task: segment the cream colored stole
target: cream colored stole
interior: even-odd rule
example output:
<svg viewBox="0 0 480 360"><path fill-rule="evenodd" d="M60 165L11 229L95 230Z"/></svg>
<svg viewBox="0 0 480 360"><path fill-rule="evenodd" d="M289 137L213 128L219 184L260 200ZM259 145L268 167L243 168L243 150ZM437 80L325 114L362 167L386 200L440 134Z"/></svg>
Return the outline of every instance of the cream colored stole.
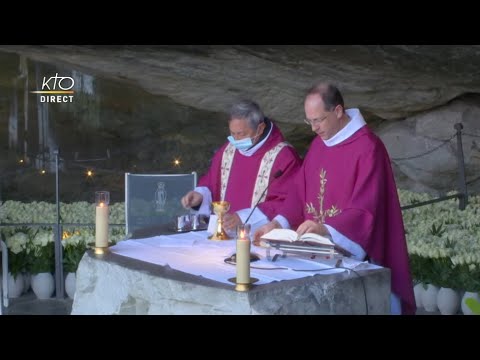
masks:
<svg viewBox="0 0 480 360"><path fill-rule="evenodd" d="M285 142L281 142L269 151L265 153L260 164L255 184L253 195L251 201L251 207L253 207L259 202L263 202L266 196L266 192L264 195L263 193L269 183L269 179L273 165L278 154L286 146L292 146ZM232 144L228 144L224 151L222 156L221 175L221 200L224 200L225 195L230 173L231 166L235 155L235 148ZM261 199L259 197L263 194Z"/></svg>

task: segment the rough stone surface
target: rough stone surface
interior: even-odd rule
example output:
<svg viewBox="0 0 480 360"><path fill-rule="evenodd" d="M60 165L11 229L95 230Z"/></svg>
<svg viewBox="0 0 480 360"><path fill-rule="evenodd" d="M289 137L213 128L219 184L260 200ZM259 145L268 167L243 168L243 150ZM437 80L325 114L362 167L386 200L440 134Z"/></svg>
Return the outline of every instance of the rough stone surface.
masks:
<svg viewBox="0 0 480 360"><path fill-rule="evenodd" d="M77 272L77 288L72 308L72 314L235 314L366 314L362 279L365 284L369 314L388 314L390 303L390 271L386 269L379 269L361 272L362 277L346 273L318 276L257 286L248 292L235 292L233 285L227 285L160 266L141 262L114 254L109 254L102 258L97 258L88 252L83 258Z"/></svg>
<svg viewBox="0 0 480 360"><path fill-rule="evenodd" d="M470 193L480 192L480 180L478 176L480 139L480 78L480 45L222 45L93 46L55 46L1 45L0 50L27 56L35 60L58 64L137 86L151 94L168 96L177 103L199 109L224 113L233 101L241 97L254 98L264 109L266 114L279 121L288 140L303 152L311 138L309 129L302 125L304 91L319 79L332 81L340 86L348 107L359 107L369 123L380 132L394 161L397 183L400 188L438 193L454 189L457 173L455 140L426 156L415 157L434 148L450 137L454 122L463 122L466 132L476 135L464 138L464 149ZM194 144L199 138L196 132L190 134L185 130L171 139L177 143ZM145 144L145 149L139 149L139 158L149 161L153 155L152 145ZM394 160L413 156L412 160Z"/></svg>
<svg viewBox="0 0 480 360"><path fill-rule="evenodd" d="M480 93L480 67L478 61L480 46L476 45L437 46L417 45L245 45L95 46L34 46L2 45L0 49L25 54L39 61L56 61L101 75L137 84L152 94L167 95L179 103L206 110L223 111L236 98L243 96L251 97L260 102L267 112L282 122L302 123L303 115L302 103L304 90L314 82L323 79L333 81L341 86L350 107L361 107L366 111L384 119L398 119L442 105L464 93Z"/></svg>
<svg viewBox="0 0 480 360"><path fill-rule="evenodd" d="M480 96L469 96L460 100L456 100L448 104L431 111L407 118L406 120L392 123L380 128L377 132L384 142L398 172L405 176L406 180L402 180L400 176L397 176L397 185L402 188L431 192L435 190L452 190L456 188L458 172L456 131L453 126L457 123L462 123L464 128L462 139L467 182L472 182L469 187L470 191L476 192L480 191L480 181L475 181L480 173Z"/></svg>

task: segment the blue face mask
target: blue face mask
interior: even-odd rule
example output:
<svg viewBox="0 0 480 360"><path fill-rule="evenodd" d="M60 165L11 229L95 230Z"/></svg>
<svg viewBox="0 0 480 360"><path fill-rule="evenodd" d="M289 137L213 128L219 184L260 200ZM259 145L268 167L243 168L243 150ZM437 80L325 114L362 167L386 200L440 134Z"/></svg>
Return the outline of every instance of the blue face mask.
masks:
<svg viewBox="0 0 480 360"><path fill-rule="evenodd" d="M232 136L228 136L227 138L230 143L238 150L246 150L253 146L252 140L250 137L239 140L235 140Z"/></svg>

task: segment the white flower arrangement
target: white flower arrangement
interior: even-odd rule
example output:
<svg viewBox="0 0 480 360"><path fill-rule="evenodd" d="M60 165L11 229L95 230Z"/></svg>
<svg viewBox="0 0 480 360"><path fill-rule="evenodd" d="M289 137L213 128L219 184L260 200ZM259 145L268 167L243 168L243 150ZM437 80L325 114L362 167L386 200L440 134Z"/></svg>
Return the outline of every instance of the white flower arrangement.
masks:
<svg viewBox="0 0 480 360"><path fill-rule="evenodd" d="M22 232L18 232L11 236L7 237L6 240L6 244L8 249L14 254L18 254L22 252L27 250L27 245L29 240L29 236L26 233Z"/></svg>
<svg viewBox="0 0 480 360"><path fill-rule="evenodd" d="M480 280L480 196L470 196L468 207L464 211L458 210L458 201L454 199L402 211L406 233L408 249L411 258L413 275L417 280L435 282L442 287L442 282L448 282L458 287L479 292L480 284L470 280L476 276ZM56 211L55 204L40 202L23 203L16 201L7 201L0 205L0 223L56 223ZM1 229L7 239L7 245L11 253L19 256L27 254L32 249L37 256L41 250L53 245L54 238L52 230L41 230L37 232L20 228ZM71 204L61 203L60 207L62 223L94 224L95 218L94 203L77 202ZM92 246L95 238L93 228L78 228L68 236L64 236L63 244L64 250L71 247L83 252L78 248ZM398 190L401 205L408 205L433 199L429 194ZM111 224L125 224L124 202L110 205L109 220ZM112 245L125 238L125 228L111 227L109 238Z"/></svg>
<svg viewBox="0 0 480 360"><path fill-rule="evenodd" d="M29 240L30 240L28 234L22 231L17 232L12 235L7 235L6 239L6 243L9 254L8 261L9 271L15 279L19 274L27 270L27 258L29 250L28 248Z"/></svg>
<svg viewBox="0 0 480 360"><path fill-rule="evenodd" d="M408 249L410 256L413 275L417 281L432 283L439 286L450 287L464 290L475 291L480 291L480 196L471 196L467 207L463 211L458 209L458 200L453 199L402 211L406 234ZM419 194L406 191L398 191L402 206L432 199L428 194Z"/></svg>
<svg viewBox="0 0 480 360"><path fill-rule="evenodd" d="M53 230L39 229L32 236L28 246L30 250L30 255L28 259L28 267L31 273L35 274L39 273L48 272L52 273L55 267L54 260L54 235Z"/></svg>
<svg viewBox="0 0 480 360"><path fill-rule="evenodd" d="M66 272L70 272L74 273L77 269L80 261L92 240L93 237L90 231L85 231L75 230L72 232L65 231L62 238L63 254L63 265Z"/></svg>
<svg viewBox="0 0 480 360"><path fill-rule="evenodd" d="M0 230L5 234L10 253L9 262L10 271L15 274L24 271L31 271L32 273L53 271L54 265L54 235L53 230L39 229L41 230L29 229L23 226L16 228L4 228ZM40 202L25 203L8 200L0 205L0 223L21 224L54 224L56 220L56 209L55 204ZM78 264L86 249L94 245L95 239L94 228L82 227L72 231L65 230L62 243L64 251L64 267L69 271L76 271ZM60 214L62 223L81 224L95 224L95 205L87 202L78 202L70 204L60 203ZM109 206L109 223L114 224L125 224L125 203L116 203ZM125 227L109 227L109 241L112 245L125 238Z"/></svg>
<svg viewBox="0 0 480 360"><path fill-rule="evenodd" d="M40 202L23 203L9 200L0 205L0 222L3 223L56 223L56 209L55 204ZM75 223L86 224L95 222L95 205L87 202L77 202L72 204L60 203L60 215L62 223ZM125 223L124 203L116 203L109 206L109 220L111 224L121 224Z"/></svg>
<svg viewBox="0 0 480 360"><path fill-rule="evenodd" d="M31 243L32 249L37 249L46 246L50 243L54 243L54 235L52 230L47 230L39 229L33 237Z"/></svg>

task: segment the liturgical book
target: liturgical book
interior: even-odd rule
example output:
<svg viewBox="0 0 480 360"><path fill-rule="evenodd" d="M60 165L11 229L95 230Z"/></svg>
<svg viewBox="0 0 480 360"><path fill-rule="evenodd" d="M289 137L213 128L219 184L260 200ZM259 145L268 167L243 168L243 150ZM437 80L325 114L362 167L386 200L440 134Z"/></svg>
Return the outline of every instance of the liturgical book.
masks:
<svg viewBox="0 0 480 360"><path fill-rule="evenodd" d="M306 233L300 236L293 230L287 229L274 229L269 232L265 234L261 237L262 240L283 242L295 244L302 244L308 243L312 245L321 246L333 247L334 243L327 237L322 236L314 233Z"/></svg>

